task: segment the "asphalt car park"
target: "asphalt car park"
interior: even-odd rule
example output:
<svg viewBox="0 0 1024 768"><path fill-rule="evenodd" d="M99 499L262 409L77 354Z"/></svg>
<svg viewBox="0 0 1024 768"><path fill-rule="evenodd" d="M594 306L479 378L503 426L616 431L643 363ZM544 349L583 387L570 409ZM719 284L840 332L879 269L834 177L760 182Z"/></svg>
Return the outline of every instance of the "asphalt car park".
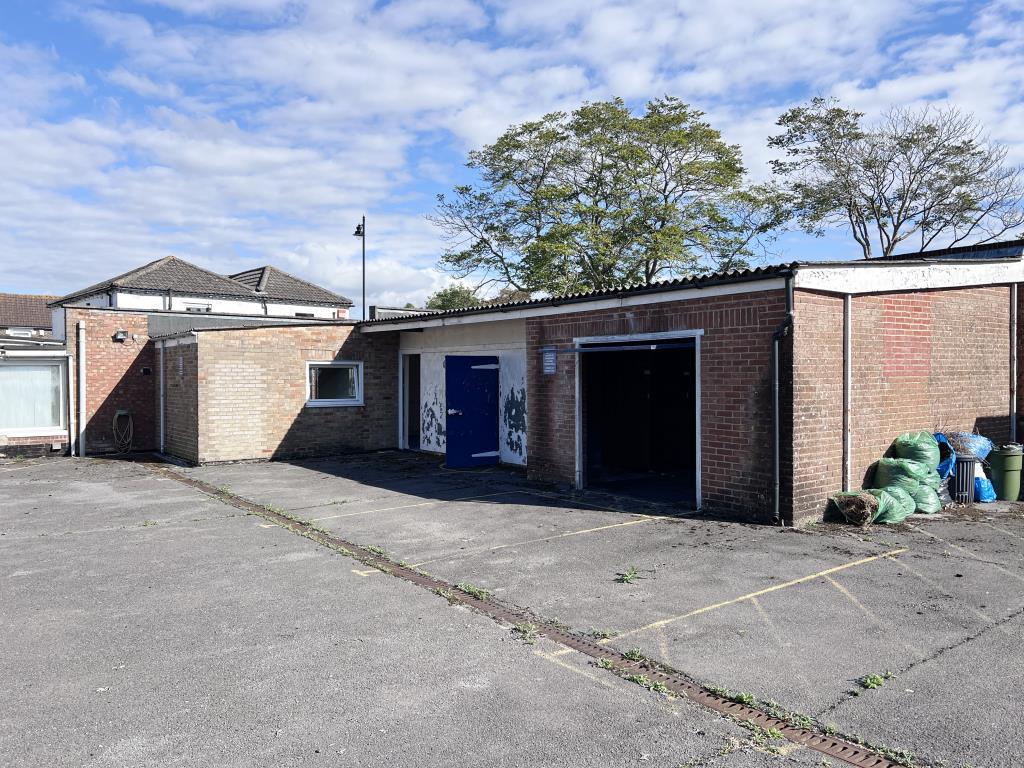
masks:
<svg viewBox="0 0 1024 768"><path fill-rule="evenodd" d="M652 693L595 667L590 659L542 639L528 645L505 627L343 556L137 464L100 459L0 465L0 534L6 611L1 754L10 764L167 764L169 754L193 756L181 764L304 765L335 753L335 764L625 764L700 765L821 764L821 756L790 744L768 743L697 705ZM608 495L575 495L528 483L512 470L448 471L432 456L386 453L307 462L221 465L177 470L233 495L301 519L451 582L472 585L622 650L632 649L717 688L776 702L827 727L912 756L920 765L1016 765L1024 738L1021 724L1019 639L1024 633L1024 516L1011 507L977 508L867 531L824 525L796 531L679 514L676 509ZM878 675L880 687L864 688L864 679Z"/></svg>

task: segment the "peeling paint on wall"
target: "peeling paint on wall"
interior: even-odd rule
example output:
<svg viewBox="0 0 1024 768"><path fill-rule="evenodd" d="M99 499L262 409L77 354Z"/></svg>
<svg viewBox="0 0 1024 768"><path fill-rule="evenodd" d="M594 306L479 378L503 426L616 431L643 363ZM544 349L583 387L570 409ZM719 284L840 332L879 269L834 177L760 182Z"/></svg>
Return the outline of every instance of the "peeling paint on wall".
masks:
<svg viewBox="0 0 1024 768"><path fill-rule="evenodd" d="M505 394L502 404L501 424L504 434L504 444L501 448L506 449L520 458L524 458L526 429L526 392L524 387L523 389L511 389Z"/></svg>
<svg viewBox="0 0 1024 768"><path fill-rule="evenodd" d="M445 405L438 392L434 391L432 400L424 403L422 407L421 430L421 445L428 450L443 450L446 443L445 418Z"/></svg>
<svg viewBox="0 0 1024 768"><path fill-rule="evenodd" d="M420 354L420 415L421 421L420 450L444 454L446 447L445 425L446 421L445 361L446 355L496 355L499 360L499 406L498 443L499 459L504 464L526 465L528 448L526 417L527 412L525 323L509 321L471 326L454 326L449 328L427 329L424 333L404 334L401 342L403 354Z"/></svg>

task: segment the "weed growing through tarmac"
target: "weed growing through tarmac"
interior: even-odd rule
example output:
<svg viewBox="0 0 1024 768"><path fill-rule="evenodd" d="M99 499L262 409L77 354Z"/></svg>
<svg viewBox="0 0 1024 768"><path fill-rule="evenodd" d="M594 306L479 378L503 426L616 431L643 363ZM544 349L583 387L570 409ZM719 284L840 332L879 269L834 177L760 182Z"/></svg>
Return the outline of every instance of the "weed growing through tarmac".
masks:
<svg viewBox="0 0 1024 768"><path fill-rule="evenodd" d="M858 680L858 684L864 689L870 690L882 687L886 681L894 677L893 673L887 671L881 675L873 673L865 675Z"/></svg>
<svg viewBox="0 0 1024 768"><path fill-rule="evenodd" d="M612 639L620 633L616 630L610 629L599 629L591 628L587 634L592 637L602 640Z"/></svg>
<svg viewBox="0 0 1024 768"><path fill-rule="evenodd" d="M149 527L157 525L157 521L149 519L145 519L141 524L142 527Z"/></svg>
<svg viewBox="0 0 1024 768"><path fill-rule="evenodd" d="M669 691L665 684L659 681L653 681L644 675L639 674L637 675L629 675L624 677L625 680L632 682L653 692L669 695Z"/></svg>
<svg viewBox="0 0 1024 768"><path fill-rule="evenodd" d="M362 545L362 548L367 551L379 556L386 556L386 550L380 546L374 545Z"/></svg>
<svg viewBox="0 0 1024 768"><path fill-rule="evenodd" d="M809 716L802 713L787 710L773 700L761 700L749 693L743 692L735 692L728 689L708 684L704 686L706 690L725 699L756 708L769 716L785 722L794 727L810 730L814 730L816 726L815 721ZM829 726L825 726L821 729L826 733L835 734L834 726L829 731Z"/></svg>
<svg viewBox="0 0 1024 768"><path fill-rule="evenodd" d="M434 589L434 592L445 599L451 604L456 604L458 601L453 591L449 589L439 587Z"/></svg>
<svg viewBox="0 0 1024 768"><path fill-rule="evenodd" d="M460 583L456 585L459 590L480 600L485 600L492 594L488 590L466 583Z"/></svg>
<svg viewBox="0 0 1024 768"><path fill-rule="evenodd" d="M642 662L647 660L647 658L639 648L632 648L623 653L623 657L629 661L638 662Z"/></svg>
<svg viewBox="0 0 1024 768"><path fill-rule="evenodd" d="M763 728L753 723L745 721L736 720L737 724L751 732L750 742L757 748L773 754L780 754L780 747L773 742L780 741L785 741L786 737L777 728Z"/></svg>
<svg viewBox="0 0 1024 768"><path fill-rule="evenodd" d="M615 579L616 582L626 584L633 584L639 577L639 570L634 566L630 566L629 568L622 572L617 573Z"/></svg>
<svg viewBox="0 0 1024 768"><path fill-rule="evenodd" d="M530 622L522 622L514 625L512 631L519 636L524 643L530 645L534 644L538 636L538 626Z"/></svg>
<svg viewBox="0 0 1024 768"><path fill-rule="evenodd" d="M846 740L864 747L873 751L892 762L907 768L915 768L916 764L916 756L909 751L892 748L887 746L874 744L856 735L847 735L843 736Z"/></svg>
<svg viewBox="0 0 1024 768"><path fill-rule="evenodd" d="M304 522L296 518L291 518L291 516L288 516L283 508L276 506L272 504L262 505L264 509L271 513L285 516L295 520L299 522Z"/></svg>
<svg viewBox="0 0 1024 768"><path fill-rule="evenodd" d="M615 668L614 662L608 658L602 658L597 661L596 667L597 666L602 669L609 670L614 670Z"/></svg>

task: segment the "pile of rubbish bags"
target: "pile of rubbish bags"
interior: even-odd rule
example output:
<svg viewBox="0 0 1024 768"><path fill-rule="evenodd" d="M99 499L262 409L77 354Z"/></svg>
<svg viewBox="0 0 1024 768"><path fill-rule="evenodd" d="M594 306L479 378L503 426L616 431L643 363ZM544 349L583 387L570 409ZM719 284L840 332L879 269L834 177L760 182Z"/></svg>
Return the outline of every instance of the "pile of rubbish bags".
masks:
<svg viewBox="0 0 1024 768"><path fill-rule="evenodd" d="M837 493L831 499L848 522L859 525L872 523L893 524L901 523L912 514L934 514L952 502L948 487L949 478L955 473L957 451L976 457L975 497L976 501L993 501L996 493L980 466L994 445L988 438L970 433L933 434L927 431L903 433L895 440L889 453L894 455L881 458L875 465L872 481L873 487L863 491Z"/></svg>

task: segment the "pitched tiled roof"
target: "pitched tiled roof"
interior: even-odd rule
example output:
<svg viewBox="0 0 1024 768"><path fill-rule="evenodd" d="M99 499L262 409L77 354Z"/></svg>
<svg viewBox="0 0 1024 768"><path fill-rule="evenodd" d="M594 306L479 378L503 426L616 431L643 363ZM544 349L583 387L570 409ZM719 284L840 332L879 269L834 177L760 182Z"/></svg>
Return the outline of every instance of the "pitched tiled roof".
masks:
<svg viewBox="0 0 1024 768"><path fill-rule="evenodd" d="M0 327L45 328L51 328L51 314L48 303L56 299L56 296L0 293Z"/></svg>
<svg viewBox="0 0 1024 768"><path fill-rule="evenodd" d="M342 304L351 306L353 302L347 298L269 265L252 269L231 275L232 279L243 284L260 296L268 299L291 302L335 305Z"/></svg>
<svg viewBox="0 0 1024 768"><path fill-rule="evenodd" d="M168 256L138 268L64 296L51 303L60 304L115 289L146 293L173 293L199 296L256 300L268 298L302 304L319 304L352 306L350 300L271 267L265 267L241 273L237 277L220 275L174 256ZM256 290L264 281L271 290L265 291ZM252 273L259 273L254 281Z"/></svg>

